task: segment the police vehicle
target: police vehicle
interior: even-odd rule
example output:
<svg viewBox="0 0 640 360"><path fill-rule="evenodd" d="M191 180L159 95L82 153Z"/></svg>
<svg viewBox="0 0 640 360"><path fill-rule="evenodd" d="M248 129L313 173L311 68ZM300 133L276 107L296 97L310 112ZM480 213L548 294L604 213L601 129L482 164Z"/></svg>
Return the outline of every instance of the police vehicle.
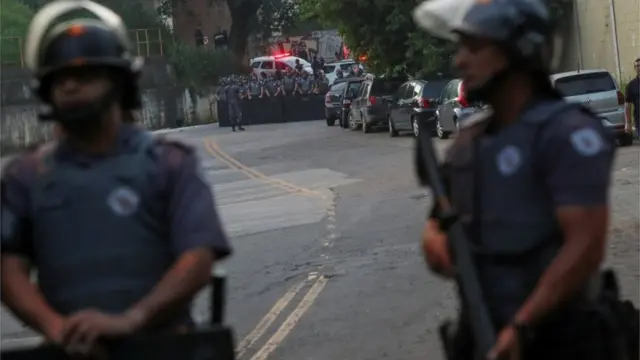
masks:
<svg viewBox="0 0 640 360"><path fill-rule="evenodd" d="M289 53L285 53L274 56L264 56L251 59L250 64L253 74L260 76L263 72L267 75L275 75L276 71L279 70L283 72L288 69L295 70L296 60L303 65L303 70L310 74L314 74L310 63L301 58L293 56Z"/></svg>

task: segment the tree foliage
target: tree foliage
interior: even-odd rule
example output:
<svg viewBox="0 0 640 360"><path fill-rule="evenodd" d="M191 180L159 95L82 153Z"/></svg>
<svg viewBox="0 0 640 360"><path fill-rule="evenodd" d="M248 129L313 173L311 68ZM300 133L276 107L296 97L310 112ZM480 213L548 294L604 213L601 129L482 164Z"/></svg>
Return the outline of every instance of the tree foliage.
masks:
<svg viewBox="0 0 640 360"><path fill-rule="evenodd" d="M339 29L346 45L356 56L367 55L369 67L378 72L403 72L425 76L432 74L452 72L452 58L454 44L431 36L416 26L411 16L412 10L423 0L297 0L300 12L303 18L317 20L324 25ZM565 0L547 0L555 22L570 21L571 3Z"/></svg>
<svg viewBox="0 0 640 360"><path fill-rule="evenodd" d="M427 74L450 71L450 55L451 45L430 36L415 25L411 16L412 11L419 2L415 0L298 0L302 16L307 19L316 19L325 25L337 28L342 36L347 47L357 56L366 55L369 67L378 72L395 71L403 71L410 74L419 73Z"/></svg>
<svg viewBox="0 0 640 360"><path fill-rule="evenodd" d="M30 21L33 16L33 11L29 7L17 0L0 0L0 36L2 40L0 43L0 57L3 65L15 65L20 66L21 62L21 53L23 45L22 42L27 31Z"/></svg>

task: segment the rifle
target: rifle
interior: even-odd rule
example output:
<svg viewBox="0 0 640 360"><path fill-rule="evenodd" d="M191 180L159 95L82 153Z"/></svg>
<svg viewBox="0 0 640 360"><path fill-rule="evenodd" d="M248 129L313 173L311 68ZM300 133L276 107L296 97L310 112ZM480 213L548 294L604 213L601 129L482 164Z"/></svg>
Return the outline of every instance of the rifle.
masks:
<svg viewBox="0 0 640 360"><path fill-rule="evenodd" d="M448 234L448 243L456 269L456 281L462 302L468 310L469 319L474 345L475 359L484 359L491 348L495 345L496 335L483 295L478 276L472 257L469 243L462 226L448 196L429 131L422 130L417 138L416 164L422 184L428 184L432 190L435 204L438 208L440 216L440 227ZM451 324L445 323L439 330L448 359L452 360ZM421 124L420 129L429 129Z"/></svg>
<svg viewBox="0 0 640 360"><path fill-rule="evenodd" d="M211 296L209 305L211 314L208 324L188 333L165 333L157 335L135 335L129 338L106 342L104 357L99 359L116 360L138 360L146 358L157 360L174 360L178 359L191 360L235 360L234 338L232 330L223 324L226 275L220 264L216 264L211 279ZM23 347L10 349L2 348L2 360L70 360L69 356L65 353L63 349L55 345L43 345L35 347Z"/></svg>

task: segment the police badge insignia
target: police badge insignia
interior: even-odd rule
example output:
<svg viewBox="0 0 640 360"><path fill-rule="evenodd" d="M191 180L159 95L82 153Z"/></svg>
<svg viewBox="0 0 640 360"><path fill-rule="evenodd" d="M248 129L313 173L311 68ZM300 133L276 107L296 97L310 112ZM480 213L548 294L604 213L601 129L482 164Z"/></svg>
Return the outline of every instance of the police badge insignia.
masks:
<svg viewBox="0 0 640 360"><path fill-rule="evenodd" d="M107 202L109 206L116 215L123 216L129 216L133 214L138 209L140 200L139 195L134 190L127 186L121 186L112 191L108 197Z"/></svg>
<svg viewBox="0 0 640 360"><path fill-rule="evenodd" d="M496 161L498 169L502 175L508 176L513 174L517 171L520 166L522 161L520 150L516 146L510 145L507 146L498 153Z"/></svg>
<svg viewBox="0 0 640 360"><path fill-rule="evenodd" d="M583 156L592 156L598 153L604 147L604 143L602 138L599 133L595 130L590 128L585 128L574 131L570 136L570 140L574 149L575 149L577 153Z"/></svg>

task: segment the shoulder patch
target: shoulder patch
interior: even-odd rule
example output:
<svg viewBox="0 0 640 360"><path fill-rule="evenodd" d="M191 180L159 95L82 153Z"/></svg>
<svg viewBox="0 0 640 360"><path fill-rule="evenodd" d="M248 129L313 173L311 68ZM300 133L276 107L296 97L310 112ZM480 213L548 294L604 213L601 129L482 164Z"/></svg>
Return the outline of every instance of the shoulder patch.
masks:
<svg viewBox="0 0 640 360"><path fill-rule="evenodd" d="M605 147L603 139L601 135L595 129L591 128L582 128L572 132L570 135L570 140L573 147L577 153L583 156L592 156L598 154Z"/></svg>
<svg viewBox="0 0 640 360"><path fill-rule="evenodd" d="M170 168L175 168L179 167L182 163L184 158L193 153L196 150L193 147L181 141L173 139L170 139L164 136L156 136L155 141L161 157L167 163Z"/></svg>

